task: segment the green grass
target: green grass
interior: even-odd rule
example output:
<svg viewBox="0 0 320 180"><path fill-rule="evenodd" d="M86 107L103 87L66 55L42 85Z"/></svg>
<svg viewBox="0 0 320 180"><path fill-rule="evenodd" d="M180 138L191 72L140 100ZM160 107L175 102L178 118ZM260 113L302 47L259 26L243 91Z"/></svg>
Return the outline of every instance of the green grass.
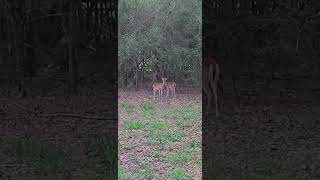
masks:
<svg viewBox="0 0 320 180"><path fill-rule="evenodd" d="M143 101L145 102L141 103L140 107L141 107L143 111L149 112L155 110L155 108L153 104L152 103L148 101Z"/></svg>
<svg viewBox="0 0 320 180"><path fill-rule="evenodd" d="M119 129L121 136L119 140L121 143L119 153L128 153L133 155L129 162L124 163L126 167L119 167L118 176L124 179L127 178L126 174L131 174L133 179L183 179L190 179L192 173L201 171L201 137L194 137L190 138L190 131L199 128L197 121L201 120L201 108L198 104L182 105L179 103L168 106L162 103L160 105L151 101L143 101L136 107L134 112L120 111L125 113L120 115L120 125ZM195 165L196 169L189 169L190 163ZM132 139L133 141L127 141L128 138ZM134 121L127 119L132 119L134 115ZM135 142L134 137L139 140ZM188 173L184 170L188 168ZM178 167L182 169L174 169ZM124 172L121 168L126 170Z"/></svg>
<svg viewBox="0 0 320 180"><path fill-rule="evenodd" d="M186 132L185 131L181 131L177 130L175 131L170 131L164 132L161 134L165 139L167 141L175 142L179 141L184 137L186 136Z"/></svg>
<svg viewBox="0 0 320 180"><path fill-rule="evenodd" d="M167 128L167 127L166 123L154 120L153 120L149 122L147 126L147 130L151 131L154 130L159 130Z"/></svg>
<svg viewBox="0 0 320 180"><path fill-rule="evenodd" d="M129 174L124 170L121 168L119 168L118 171L118 179L121 180L129 180L130 178Z"/></svg>
<svg viewBox="0 0 320 180"><path fill-rule="evenodd" d="M173 130L169 131L168 130L164 131L158 130L154 130L156 131L150 131L148 135L146 135L146 137L149 143L152 144L160 144L164 143L177 142L181 140L182 138L186 136L186 132L178 130L174 131Z"/></svg>
<svg viewBox="0 0 320 180"><path fill-rule="evenodd" d="M169 173L171 179L174 180L186 180L190 178L190 176L187 172L186 170L182 169L176 169L172 171L171 170L170 175Z"/></svg>
<svg viewBox="0 0 320 180"><path fill-rule="evenodd" d="M124 126L125 128L130 130L137 129L141 129L145 127L145 124L143 122L139 121L126 121L124 124Z"/></svg>
<svg viewBox="0 0 320 180"><path fill-rule="evenodd" d="M135 111L135 106L128 102L129 101L125 101L121 103L121 106L126 112L131 113Z"/></svg>
<svg viewBox="0 0 320 180"><path fill-rule="evenodd" d="M191 161L192 159L191 155L186 153L171 153L166 156L165 161L166 161L174 166L175 166Z"/></svg>
<svg viewBox="0 0 320 180"><path fill-rule="evenodd" d="M202 146L201 143L195 140L192 140L190 143L185 146L182 150L182 152L189 153L198 152L196 151L201 151Z"/></svg>

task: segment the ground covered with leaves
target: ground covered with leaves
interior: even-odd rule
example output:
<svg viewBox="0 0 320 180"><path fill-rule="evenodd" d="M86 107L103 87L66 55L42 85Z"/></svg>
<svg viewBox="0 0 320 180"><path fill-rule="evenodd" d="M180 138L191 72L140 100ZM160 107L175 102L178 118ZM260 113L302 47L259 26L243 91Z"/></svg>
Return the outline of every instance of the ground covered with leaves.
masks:
<svg viewBox="0 0 320 180"><path fill-rule="evenodd" d="M203 160L204 167L203 172L204 179L235 180L241 179L250 180L301 180L303 179L316 180L320 179L320 94L306 89L299 84L297 84L299 88L292 88L284 92L285 88L280 88L276 85L273 93L269 91L265 99L258 95L260 94L248 93L249 89L241 94L241 100L239 106L235 106L224 97L225 102L223 103L221 117L215 118L213 113L203 124L203 140L204 144L203 151L204 155Z"/></svg>
<svg viewBox="0 0 320 180"><path fill-rule="evenodd" d="M143 90L137 91L127 91L125 92L120 90L119 93L119 155L119 165L118 178L121 179L181 179L201 179L202 167L202 156L201 141L202 137L201 130L201 115L202 111L201 90L197 90L180 92L176 97L171 97L161 100L159 99L153 100L152 92Z"/></svg>
<svg viewBox="0 0 320 180"><path fill-rule="evenodd" d="M62 95L64 88L54 83L50 85L57 85L56 92L51 89L46 93L41 94L38 87L32 86L28 89L28 96L24 98L19 98L14 94L15 89L7 84L3 84L0 93L0 171L0 179L8 180L15 179L27 180L42 179L82 180L95 179L114 179L117 172L117 106L117 97L113 96L111 91L117 92L116 88L112 89L104 87L93 87L81 88L78 94L74 95ZM48 88L48 86L42 85L42 89Z"/></svg>

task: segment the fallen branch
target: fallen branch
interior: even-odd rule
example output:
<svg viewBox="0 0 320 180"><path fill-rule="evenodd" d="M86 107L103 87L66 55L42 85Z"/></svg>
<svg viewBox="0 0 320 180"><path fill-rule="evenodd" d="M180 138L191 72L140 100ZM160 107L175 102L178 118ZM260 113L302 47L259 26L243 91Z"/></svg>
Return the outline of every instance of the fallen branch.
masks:
<svg viewBox="0 0 320 180"><path fill-rule="evenodd" d="M111 120L115 121L118 119L115 117L108 118L104 117L95 117L83 115L79 115L75 113L62 112L49 114L45 113L41 113L33 110L17 103L12 102L11 103L9 99L0 99L0 101L7 101L9 105L10 104L13 105L17 107L35 115L35 116L42 117L70 117L86 119L103 120Z"/></svg>
<svg viewBox="0 0 320 180"><path fill-rule="evenodd" d="M112 120L116 121L117 118L113 117L113 118L100 117L96 117L81 115L76 114L72 113L62 112L60 113L44 114L40 114L37 116L42 117L70 117L77 118L86 119L103 120Z"/></svg>

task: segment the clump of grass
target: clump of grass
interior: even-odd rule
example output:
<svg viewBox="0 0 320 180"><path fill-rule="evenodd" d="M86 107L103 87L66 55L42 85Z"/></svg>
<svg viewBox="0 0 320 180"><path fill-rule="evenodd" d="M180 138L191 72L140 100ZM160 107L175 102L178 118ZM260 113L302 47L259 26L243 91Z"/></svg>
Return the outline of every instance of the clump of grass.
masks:
<svg viewBox="0 0 320 180"><path fill-rule="evenodd" d="M201 144L195 140L192 140L183 150L183 152L188 153L196 152L197 150L201 149Z"/></svg>
<svg viewBox="0 0 320 180"><path fill-rule="evenodd" d="M154 105L150 102L149 101L145 101L140 105L143 111L153 111L155 109Z"/></svg>
<svg viewBox="0 0 320 180"><path fill-rule="evenodd" d="M129 174L126 172L121 168L119 168L118 171L118 179L121 180L129 180L130 178Z"/></svg>
<svg viewBox="0 0 320 180"><path fill-rule="evenodd" d="M184 136L185 138L186 134L184 131L168 131L168 132L163 134L163 135L167 141L175 142L180 141Z"/></svg>
<svg viewBox="0 0 320 180"><path fill-rule="evenodd" d="M183 169L176 169L172 171L171 171L169 175L172 180L186 180L190 178L190 177L189 173L185 172L187 171Z"/></svg>
<svg viewBox="0 0 320 180"><path fill-rule="evenodd" d="M192 127L194 123L194 120L196 116L194 111L190 108L188 107L184 107L176 110L175 111L173 114L175 114L176 120L177 118L176 123L177 127L181 128L185 128Z"/></svg>
<svg viewBox="0 0 320 180"><path fill-rule="evenodd" d="M178 131L180 130L174 131L166 131L154 130L156 131L151 131L147 136L149 144L159 144L171 142L177 142L181 140L186 134L184 131Z"/></svg>
<svg viewBox="0 0 320 180"><path fill-rule="evenodd" d="M136 107L127 101L125 101L121 103L121 105L125 110L126 112L130 113L134 112L135 108Z"/></svg>
<svg viewBox="0 0 320 180"><path fill-rule="evenodd" d="M187 162L192 160L192 157L189 155L185 153L172 153L166 156L168 157L165 158L165 162L166 161L173 165L183 164Z"/></svg>
<svg viewBox="0 0 320 180"><path fill-rule="evenodd" d="M176 123L177 127L182 128L188 128L193 126L193 121L179 120L178 119Z"/></svg>
<svg viewBox="0 0 320 180"><path fill-rule="evenodd" d="M182 112L182 119L188 121L192 121L195 117L195 112L192 110L188 108L186 110L185 108Z"/></svg>
<svg viewBox="0 0 320 180"><path fill-rule="evenodd" d="M147 101L146 101L144 102L140 105L140 106L142 110L142 115L147 119L154 119L155 117L155 110L156 110L154 106L151 102Z"/></svg>
<svg viewBox="0 0 320 180"><path fill-rule="evenodd" d="M137 129L141 129L145 127L145 124L143 122L139 121L126 121L125 123L124 121L124 126L125 128L130 130Z"/></svg>
<svg viewBox="0 0 320 180"><path fill-rule="evenodd" d="M153 120L149 122L147 126L148 130L158 130L163 129L167 126L166 125L165 123Z"/></svg>

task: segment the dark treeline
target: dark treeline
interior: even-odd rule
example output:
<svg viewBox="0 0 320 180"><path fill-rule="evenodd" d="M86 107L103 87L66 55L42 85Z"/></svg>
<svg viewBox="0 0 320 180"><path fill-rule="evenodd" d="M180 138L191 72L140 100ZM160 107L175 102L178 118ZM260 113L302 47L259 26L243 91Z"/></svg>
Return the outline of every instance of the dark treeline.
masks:
<svg viewBox="0 0 320 180"><path fill-rule="evenodd" d="M262 88L267 89L273 85L273 80L283 80L290 86L294 79L306 79L311 80L315 83L320 82L316 80L320 73L320 2L316 0L283 0L279 1L269 0L226 0L222 1L206 0L203 3L203 48L205 56L208 48L216 57L223 66L225 78L233 80L233 88L238 97L240 92L238 85L236 84L238 80L245 79L252 83L261 82L264 84Z"/></svg>
<svg viewBox="0 0 320 180"><path fill-rule="evenodd" d="M33 0L13 1L1 0L0 3L0 69L1 67L0 76L3 79L8 78L15 81L15 84L19 87L21 95L26 94L26 79L34 79L38 77L57 77L56 74L60 74L60 80L65 82L67 92L76 92L78 86L81 79L81 72L79 72L81 62L97 63L93 60L101 60L106 67L109 67L108 72L115 71L107 75L107 79L111 79L114 83L116 78L117 56L117 2L108 0L96 1L82 1L78 0L68 1L56 0L58 1L37 1Z"/></svg>
<svg viewBox="0 0 320 180"><path fill-rule="evenodd" d="M117 91L117 52L118 2L113 0L0 0L0 135L0 179L116 179L117 173Z"/></svg>

